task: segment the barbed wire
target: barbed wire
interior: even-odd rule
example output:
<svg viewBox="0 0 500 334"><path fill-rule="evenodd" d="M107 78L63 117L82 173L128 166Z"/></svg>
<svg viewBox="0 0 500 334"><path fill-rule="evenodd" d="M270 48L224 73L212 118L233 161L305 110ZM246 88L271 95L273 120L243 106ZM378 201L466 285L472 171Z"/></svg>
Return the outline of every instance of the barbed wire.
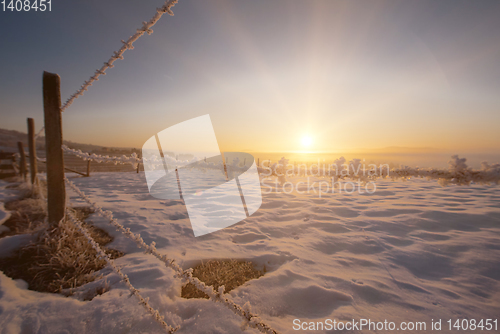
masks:
<svg viewBox="0 0 500 334"><path fill-rule="evenodd" d="M94 81L98 81L99 75L106 75L105 71L109 68L113 68L114 67L113 63L119 59L124 59L123 55L125 51L134 49L133 43L146 33L150 36L154 31L150 28L155 25L162 16L166 13L172 16L174 15L171 9L174 5L178 3L178 0L166 0L164 5L161 7L156 9L156 14L148 21L143 22L143 26L137 30L135 34L131 36L126 41L122 40L123 45L119 50L114 52L113 56L99 69L97 69L93 76L88 80L72 95L67 100L61 108L61 112L64 112L78 97L83 95L85 91L87 91Z"/></svg>
<svg viewBox="0 0 500 334"><path fill-rule="evenodd" d="M172 268L182 278L193 284L200 290L207 294L212 301L221 303L246 320L251 327L256 328L264 333L278 334L278 332L274 330L261 321L259 317L251 313L249 303L245 304L245 309L233 302L224 292L224 286L220 287L217 292L210 286L192 276L192 269L184 270L171 259L157 251L154 241L148 246L139 234L134 233L128 228L123 227L113 216L112 212L104 210L91 200L79 189L65 177L66 182L100 215L109 219L111 224L127 236L132 239L142 248L160 260L168 267ZM99 76L106 75L105 70L114 67L113 63L118 59L122 59L125 51L134 49L133 43L146 33L150 36L153 32L152 28L165 13L173 16L171 9L179 0L166 0L164 5L156 10L156 14L148 22L144 22L142 27L126 41L122 40L123 45L119 50L114 52L113 56L99 69L72 95L67 100L61 108L62 113L95 82L99 80ZM147 298L143 298L137 289L133 287L129 279L104 252L83 227L81 223L67 207L66 212L69 219L87 239L98 254L102 258L118 273L131 292L154 318L169 333L174 333L179 327L175 328L167 324L157 310L150 306ZM113 157L85 153L80 150L74 150L62 145L63 151L80 157L85 160L91 160L99 162L107 162L136 164L141 161L134 152L131 156ZM42 134L43 128L35 136L35 140ZM40 194L41 188L38 186Z"/></svg>
<svg viewBox="0 0 500 334"><path fill-rule="evenodd" d="M39 136L40 136L45 129L44 125L35 136L34 138L35 144L37 139Z"/></svg>
<svg viewBox="0 0 500 334"><path fill-rule="evenodd" d="M380 178L407 179L413 177L437 180L440 185L456 184L465 185L472 183L500 183L500 164L491 164L482 161L480 170L471 169L466 163L466 159L454 155L448 163L449 169L429 168L423 168L404 166L400 168L390 168L388 164L368 164L369 169L359 158L348 162L344 157L336 159L334 163L313 164L309 165L304 163L290 164L288 159L282 158L276 163L271 164L270 160L263 160L261 165L256 167L262 177L272 176L282 177L291 176L307 176L330 177L337 179L354 179L362 181L368 181ZM112 162L116 164L131 164L136 168L137 164L146 162L151 169L157 166L163 169L163 161L174 164L178 167L189 165L190 168L224 170L225 165L228 171L237 172L245 172L248 168L241 164L238 158L234 159L231 163L217 163L194 159L181 161L169 156L146 158L139 158L135 152L130 156L112 157L92 154L69 148L63 144L63 150L67 153L75 155L85 160L90 160L100 162ZM269 162L269 166L264 166L265 161ZM39 157L39 161L45 161Z"/></svg>
<svg viewBox="0 0 500 334"><path fill-rule="evenodd" d="M131 283L129 277L121 271L121 270L114 262L101 248L90 235L79 220L74 216L72 211L67 207L66 212L67 216L69 219L75 226L85 237L97 253L100 258L104 259L107 263L121 278L125 283L131 292L131 294L137 297L139 301L139 304L143 306L164 329L169 333L173 333L178 330L180 326L175 327L175 328L169 325L165 322L164 317L160 315L159 311L150 306L149 302L149 298L145 298L140 294L139 290L134 287Z"/></svg>
<svg viewBox="0 0 500 334"><path fill-rule="evenodd" d="M88 160L93 161L100 163L130 164L134 165L134 166L138 163L142 163L147 162L163 167L163 161L176 166L183 166L191 163L196 160L177 160L176 158L166 155L163 157L158 156L154 156L149 158L139 158L138 153L133 153L129 156L124 155L120 156L107 156L81 151L83 150L72 149L65 145L62 145L62 148L65 153L73 155L78 157L86 161Z"/></svg>
<svg viewBox="0 0 500 334"><path fill-rule="evenodd" d="M197 278L192 275L193 269L191 268L184 270L176 263L174 259L170 259L165 255L161 254L157 251L155 241L148 246L139 234L133 233L130 228L126 228L115 219L112 212L105 210L96 203L90 200L91 199L72 182L65 178L66 183L95 210L96 213L109 220L110 224L130 239L134 241L141 248L145 250L147 254L151 254L164 263L168 267L174 270L178 276L197 287L201 291L208 295L209 299L215 303L219 302L241 317L247 322L249 326L257 329L263 333L272 334L278 334L278 332L266 324L256 315L252 313L248 302L242 307L235 303L228 295L224 293L224 286L221 286L216 293L212 286L208 286Z"/></svg>
<svg viewBox="0 0 500 334"><path fill-rule="evenodd" d="M129 156L124 155L119 157L120 156L105 156L92 153L83 152L82 150L71 149L65 145L62 145L62 149L65 153L73 155L78 157L86 161L88 160L93 161L100 163L130 164L136 167L136 164L141 162L143 160L135 153L133 153Z"/></svg>

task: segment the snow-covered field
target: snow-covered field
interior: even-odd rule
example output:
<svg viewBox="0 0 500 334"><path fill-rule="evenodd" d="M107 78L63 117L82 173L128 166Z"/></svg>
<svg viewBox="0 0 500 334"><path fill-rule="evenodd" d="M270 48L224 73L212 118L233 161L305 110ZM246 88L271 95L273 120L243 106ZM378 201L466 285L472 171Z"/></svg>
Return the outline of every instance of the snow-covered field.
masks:
<svg viewBox="0 0 500 334"><path fill-rule="evenodd" d="M97 173L88 178L70 178L74 183L100 205L113 212L120 223L142 236L147 243L155 241L159 250L176 259L183 268L194 266L203 259L231 258L252 260L267 271L265 275L234 290L230 294L240 306L250 301L252 311L279 332L294 332L294 318L303 321L322 321L326 319L406 322L425 321L429 333L431 319L442 319L445 333L447 319L498 319L500 314L500 187L479 185L441 187L437 182L418 179L407 181L378 180L375 194L325 194L320 198L315 193L305 194L263 193L262 208L251 217L230 227L202 237L194 238L185 206L181 201L155 199L149 195L143 173ZM110 291L89 301L26 290L26 282L13 280L0 273L0 333L161 333L162 329L139 304L116 274L107 268L102 271L104 278L78 289L83 292L107 281L112 286ZM181 281L159 261L139 250L134 243L117 232L102 218L94 214L88 219L115 237L110 247L124 251L126 255L116 261L135 286L165 318L168 324L181 326L179 333L238 333L242 331L242 320L229 310L208 300L180 298ZM2 182L0 186L0 202L12 198L16 194ZM68 190L72 206L86 204ZM247 333L258 333L255 329L247 329ZM0 219L6 215L0 210Z"/></svg>

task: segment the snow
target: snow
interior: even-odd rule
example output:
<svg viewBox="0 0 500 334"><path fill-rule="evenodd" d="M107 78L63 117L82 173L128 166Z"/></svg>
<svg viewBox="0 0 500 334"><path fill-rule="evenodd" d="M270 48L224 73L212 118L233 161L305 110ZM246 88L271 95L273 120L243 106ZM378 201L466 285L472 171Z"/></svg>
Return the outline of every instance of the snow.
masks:
<svg viewBox="0 0 500 334"><path fill-rule="evenodd" d="M8 236L0 238L0 253L4 257L11 256L14 251L31 243L32 242L36 241L37 237L35 235L27 234L18 235Z"/></svg>
<svg viewBox="0 0 500 334"><path fill-rule="evenodd" d="M5 217L1 214L5 214L9 215L5 211L3 203L13 200L19 197L21 193L17 190L13 188L18 185L20 190L25 190L29 188L29 186L23 183L24 184L14 183L9 183L5 181L1 180L0 181L0 217ZM5 221L0 219L1 225ZM6 221L9 218L5 218Z"/></svg>
<svg viewBox="0 0 500 334"><path fill-rule="evenodd" d="M4 232L10 231L9 230L9 228L3 225L2 224L10 218L10 214L9 212L5 210L4 205L3 203L0 203L0 234Z"/></svg>
<svg viewBox="0 0 500 334"><path fill-rule="evenodd" d="M12 200L18 197L18 191L6 187L10 184L0 179L0 190L1 188L0 195L0 234L9 231L8 227L3 225L11 216L9 211L5 210L4 203L8 201Z"/></svg>
<svg viewBox="0 0 500 334"><path fill-rule="evenodd" d="M365 319L377 321L425 321L429 324L431 319L496 319L500 311L500 189L494 186L482 185L440 187L437 182L418 179L403 182L378 179L375 194L348 193L308 194L274 192L266 193L264 186L262 207L250 217L230 227L198 238L194 237L185 206L181 200L160 200L149 195L144 173L94 173L91 178L67 177L102 207L113 212L119 222L142 236L146 243L155 242L158 250L172 258L185 269L211 258L231 258L251 260L267 271L263 277L251 281L229 293L238 305L250 302L252 311L260 316L265 323L283 333L293 332L293 320L309 321ZM135 299L118 276L108 267L102 270L103 278L79 288L73 297L29 291L23 281L15 281L0 273L0 333L36 332L43 333L161 333L162 329ZM116 239L108 246L126 252L125 256L115 261L131 282L165 318L168 324L181 327L178 333L238 333L242 331L242 320L225 307L207 300L185 299L180 297L182 282L158 260L138 249L135 243L116 231L105 219L93 213L88 220L109 232ZM110 291L89 301L82 301L81 295L106 281L111 286ZM4 202L16 194L0 182L0 197ZM68 188L71 205L87 205ZM276 178L272 176L266 184L274 186ZM258 333L256 329L246 328L245 333ZM294 183L299 182L299 177L288 179Z"/></svg>

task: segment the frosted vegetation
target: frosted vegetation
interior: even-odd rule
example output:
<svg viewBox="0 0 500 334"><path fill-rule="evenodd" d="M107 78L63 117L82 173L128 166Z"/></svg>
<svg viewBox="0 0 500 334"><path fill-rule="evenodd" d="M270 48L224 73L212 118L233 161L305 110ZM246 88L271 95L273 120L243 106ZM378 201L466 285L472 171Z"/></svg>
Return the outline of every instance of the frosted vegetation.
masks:
<svg viewBox="0 0 500 334"><path fill-rule="evenodd" d="M348 161L343 157L338 158L331 164L291 164L289 159L283 158L274 163L268 160L261 161L258 170L262 176L278 176L281 182L286 181L286 176L304 176L331 177L335 179L353 179L367 182L379 178L406 179L413 177L437 180L440 185L456 184L465 185L473 183L496 184L500 183L500 163L491 164L487 162L481 162L481 170L475 170L467 166L467 159L454 155L448 163L449 169L411 167L407 166L391 169L388 164L366 164L360 159L355 159ZM85 160L95 161L99 163L131 164L135 167L144 161L135 153L129 156L113 157L86 153L63 146L63 150L67 153L75 155ZM194 165L195 160L178 160L168 155L163 158L169 163L180 167L189 165L191 168L224 170L222 159L219 163L199 161ZM236 172L244 172L250 166L236 157L233 161L226 161L227 168ZM159 169L163 168L163 162L161 158L153 159Z"/></svg>
<svg viewBox="0 0 500 334"><path fill-rule="evenodd" d="M487 162L483 162L481 170L475 170L467 166L465 157L460 159L458 155L454 155L448 163L449 169L423 168L405 166L397 169L390 169L389 164L383 164L379 165L362 163L360 159L354 159L348 162L343 156L335 160L333 164L314 164L310 165L302 164L290 164L288 159L282 158L279 162L269 165L259 166L259 172L265 176L276 176L284 181L287 176L302 176L331 177L335 179L354 179L364 181L374 180L378 178L407 179L412 177L436 180L442 185L454 184L467 185L473 183L482 183L487 184L491 183L498 184L500 180L500 164L495 164L491 165Z"/></svg>

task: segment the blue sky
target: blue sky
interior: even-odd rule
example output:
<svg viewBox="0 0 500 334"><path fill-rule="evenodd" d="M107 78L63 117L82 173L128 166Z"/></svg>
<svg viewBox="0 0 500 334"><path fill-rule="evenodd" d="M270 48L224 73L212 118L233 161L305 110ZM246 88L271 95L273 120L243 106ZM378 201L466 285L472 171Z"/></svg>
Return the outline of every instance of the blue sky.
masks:
<svg viewBox="0 0 500 334"><path fill-rule="evenodd" d="M439 148L467 152L500 152L500 19L500 1L315 1L275 0L203 1L181 0L173 9L175 16L165 15L153 29L153 35L142 37L126 55L63 114L64 138L75 141L112 146L140 147L151 136L169 126L200 115L210 113L221 150L298 150L304 135L313 138L313 150L330 151L394 146ZM107 0L63 1L53 0L52 12L0 12L1 43L0 110L0 127L25 131L27 117L34 117L39 128L43 122L42 89L41 82L43 70L61 75L63 103L121 45L120 40L126 39L164 3L160 0L124 1Z"/></svg>

